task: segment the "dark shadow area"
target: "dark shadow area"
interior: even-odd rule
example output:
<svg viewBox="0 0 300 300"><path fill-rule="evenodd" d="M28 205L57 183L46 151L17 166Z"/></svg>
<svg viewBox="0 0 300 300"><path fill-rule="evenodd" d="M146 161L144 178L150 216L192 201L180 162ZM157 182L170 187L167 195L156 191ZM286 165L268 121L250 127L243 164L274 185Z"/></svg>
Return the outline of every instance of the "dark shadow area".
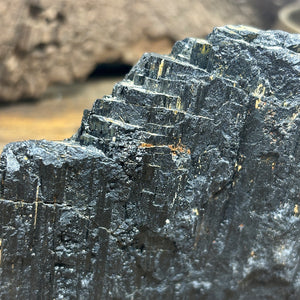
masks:
<svg viewBox="0 0 300 300"><path fill-rule="evenodd" d="M103 77L119 76L123 76L129 72L132 67L131 65L119 63L115 62L116 63L105 63L97 65L93 71L92 71L88 77L88 79Z"/></svg>
<svg viewBox="0 0 300 300"><path fill-rule="evenodd" d="M300 24L300 9L299 9L295 11L290 14L290 18L292 22L294 22L296 24Z"/></svg>
<svg viewBox="0 0 300 300"><path fill-rule="evenodd" d="M25 98L21 98L20 100L16 101L8 101L1 99L0 102L0 109L4 107L17 106L19 106L25 104L30 104L34 105L38 103L40 100L41 99L37 97L37 98L32 97L29 97Z"/></svg>
<svg viewBox="0 0 300 300"><path fill-rule="evenodd" d="M23 98L17 101L10 101L0 100L0 109L3 107L23 105L24 104L30 104L34 105L38 103L42 99L46 97L54 97L52 96L58 93L62 93L64 94L66 93L70 96L72 93L75 94L82 88L82 82L75 82L70 84L58 84L50 85L43 95L39 97L35 98L31 97L27 98ZM103 78L107 78L122 77L128 73L132 67L131 65L119 63L104 63L96 66L94 70L89 75L86 80L91 80L99 78L99 79Z"/></svg>
<svg viewBox="0 0 300 300"><path fill-rule="evenodd" d="M252 0L252 4L253 6L258 8L257 10L260 16L260 18L264 20L265 25L263 29L271 29L276 23L278 16L278 11L284 6L295 2L295 0L279 0L275 1L271 0Z"/></svg>

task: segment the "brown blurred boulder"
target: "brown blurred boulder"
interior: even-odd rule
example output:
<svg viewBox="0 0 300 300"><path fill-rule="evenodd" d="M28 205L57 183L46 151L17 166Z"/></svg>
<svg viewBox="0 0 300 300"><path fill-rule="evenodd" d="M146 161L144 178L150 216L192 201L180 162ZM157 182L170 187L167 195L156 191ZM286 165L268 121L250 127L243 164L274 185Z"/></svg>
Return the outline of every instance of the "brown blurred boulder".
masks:
<svg viewBox="0 0 300 300"><path fill-rule="evenodd" d="M137 1L123 0L82 0L78 1L64 0L51 1L47 0L31 0L25 1L11 0L0 2L0 24L1 28L0 45L0 101L11 101L29 97L37 97L43 93L49 84L54 82L67 83L87 77L96 64L103 62L117 61L134 64L144 51L168 52L174 41L189 36L204 36L211 31L213 26L218 26L228 23L241 23L266 28L273 20L279 2L275 0L260 1L256 0L190 0L182 1L164 0Z"/></svg>

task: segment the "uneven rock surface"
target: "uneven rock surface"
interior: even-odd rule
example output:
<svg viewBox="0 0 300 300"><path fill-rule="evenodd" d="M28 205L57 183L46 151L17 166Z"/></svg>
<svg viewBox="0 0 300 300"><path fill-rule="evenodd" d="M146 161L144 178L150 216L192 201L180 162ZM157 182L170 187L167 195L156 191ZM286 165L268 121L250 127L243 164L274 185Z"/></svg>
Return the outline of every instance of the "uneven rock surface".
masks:
<svg viewBox="0 0 300 300"><path fill-rule="evenodd" d="M85 111L80 129L70 140L60 142L38 141L19 142L5 146L0 163L0 299L285 299L298 299L300 291L300 169L299 128L300 124L299 71L299 36L277 31L263 31L241 26L227 26L215 29L206 40L191 38L176 42L170 55L145 54L124 79L115 86L112 94L96 101L92 109Z"/></svg>
<svg viewBox="0 0 300 300"><path fill-rule="evenodd" d="M120 0L116 1L102 0L77 1L63 0L52 1L48 0L29 0L25 1L11 0L0 2L0 23L1 27L0 44L0 101L12 101L28 97L38 97L43 93L48 85L54 82L68 83L78 79L85 78L93 69L97 63L112 61L119 61L132 64L146 51L168 53L174 41L189 36L203 37L210 32L214 26L219 26L229 23L254 25L263 28L270 27L276 16L277 8L282 4L293 0L248 0L244 1L228 0L197 0L175 1L170 0L162 1L157 0L141 1Z"/></svg>

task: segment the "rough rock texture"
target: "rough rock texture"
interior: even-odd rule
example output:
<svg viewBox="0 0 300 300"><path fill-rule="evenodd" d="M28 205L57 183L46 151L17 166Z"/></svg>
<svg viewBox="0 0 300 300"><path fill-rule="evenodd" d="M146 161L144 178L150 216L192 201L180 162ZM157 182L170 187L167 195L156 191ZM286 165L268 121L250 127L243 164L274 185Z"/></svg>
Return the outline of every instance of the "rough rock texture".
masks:
<svg viewBox="0 0 300 300"><path fill-rule="evenodd" d="M50 83L57 82L68 83L87 76L97 63L112 61L121 61L134 64L145 51L161 51L165 54L169 52L174 41L189 36L203 37L210 32L214 26L219 26L229 23L253 25L264 28L269 27L274 20L279 5L293 0L238 0L193 0L179 1L167 0L163 1L157 0L142 1L120 0L116 1L102 0L81 0L76 2L69 0L30 0L24 1L14 0L0 2L0 23L1 27L0 44L0 100L12 101L22 98L39 96Z"/></svg>
<svg viewBox="0 0 300 300"><path fill-rule="evenodd" d="M272 299L299 299L300 287L300 169L299 128L300 124L299 71L299 36L277 31L259 31L252 28L228 26L214 29L207 40L190 38L175 43L171 55L145 54L124 79L115 86L112 94L96 101L91 111L85 111L81 127L75 136L64 142L30 141L7 145L1 157L0 168L0 299Z"/></svg>

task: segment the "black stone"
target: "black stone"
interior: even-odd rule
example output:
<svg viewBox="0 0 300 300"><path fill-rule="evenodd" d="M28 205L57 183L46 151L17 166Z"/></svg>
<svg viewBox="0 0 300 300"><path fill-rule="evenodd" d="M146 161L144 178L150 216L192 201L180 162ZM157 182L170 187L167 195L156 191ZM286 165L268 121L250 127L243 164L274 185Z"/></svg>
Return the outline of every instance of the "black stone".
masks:
<svg viewBox="0 0 300 300"><path fill-rule="evenodd" d="M227 26L214 29L206 41L192 38L177 42L170 55L145 54L120 83L115 86L112 94L96 101L91 111L85 111L80 129L74 137L63 142L29 141L7 145L2 153L0 165L0 299L294 299L300 299L300 169L299 132L300 121L299 70L299 36L279 31L263 31L241 26Z"/></svg>

